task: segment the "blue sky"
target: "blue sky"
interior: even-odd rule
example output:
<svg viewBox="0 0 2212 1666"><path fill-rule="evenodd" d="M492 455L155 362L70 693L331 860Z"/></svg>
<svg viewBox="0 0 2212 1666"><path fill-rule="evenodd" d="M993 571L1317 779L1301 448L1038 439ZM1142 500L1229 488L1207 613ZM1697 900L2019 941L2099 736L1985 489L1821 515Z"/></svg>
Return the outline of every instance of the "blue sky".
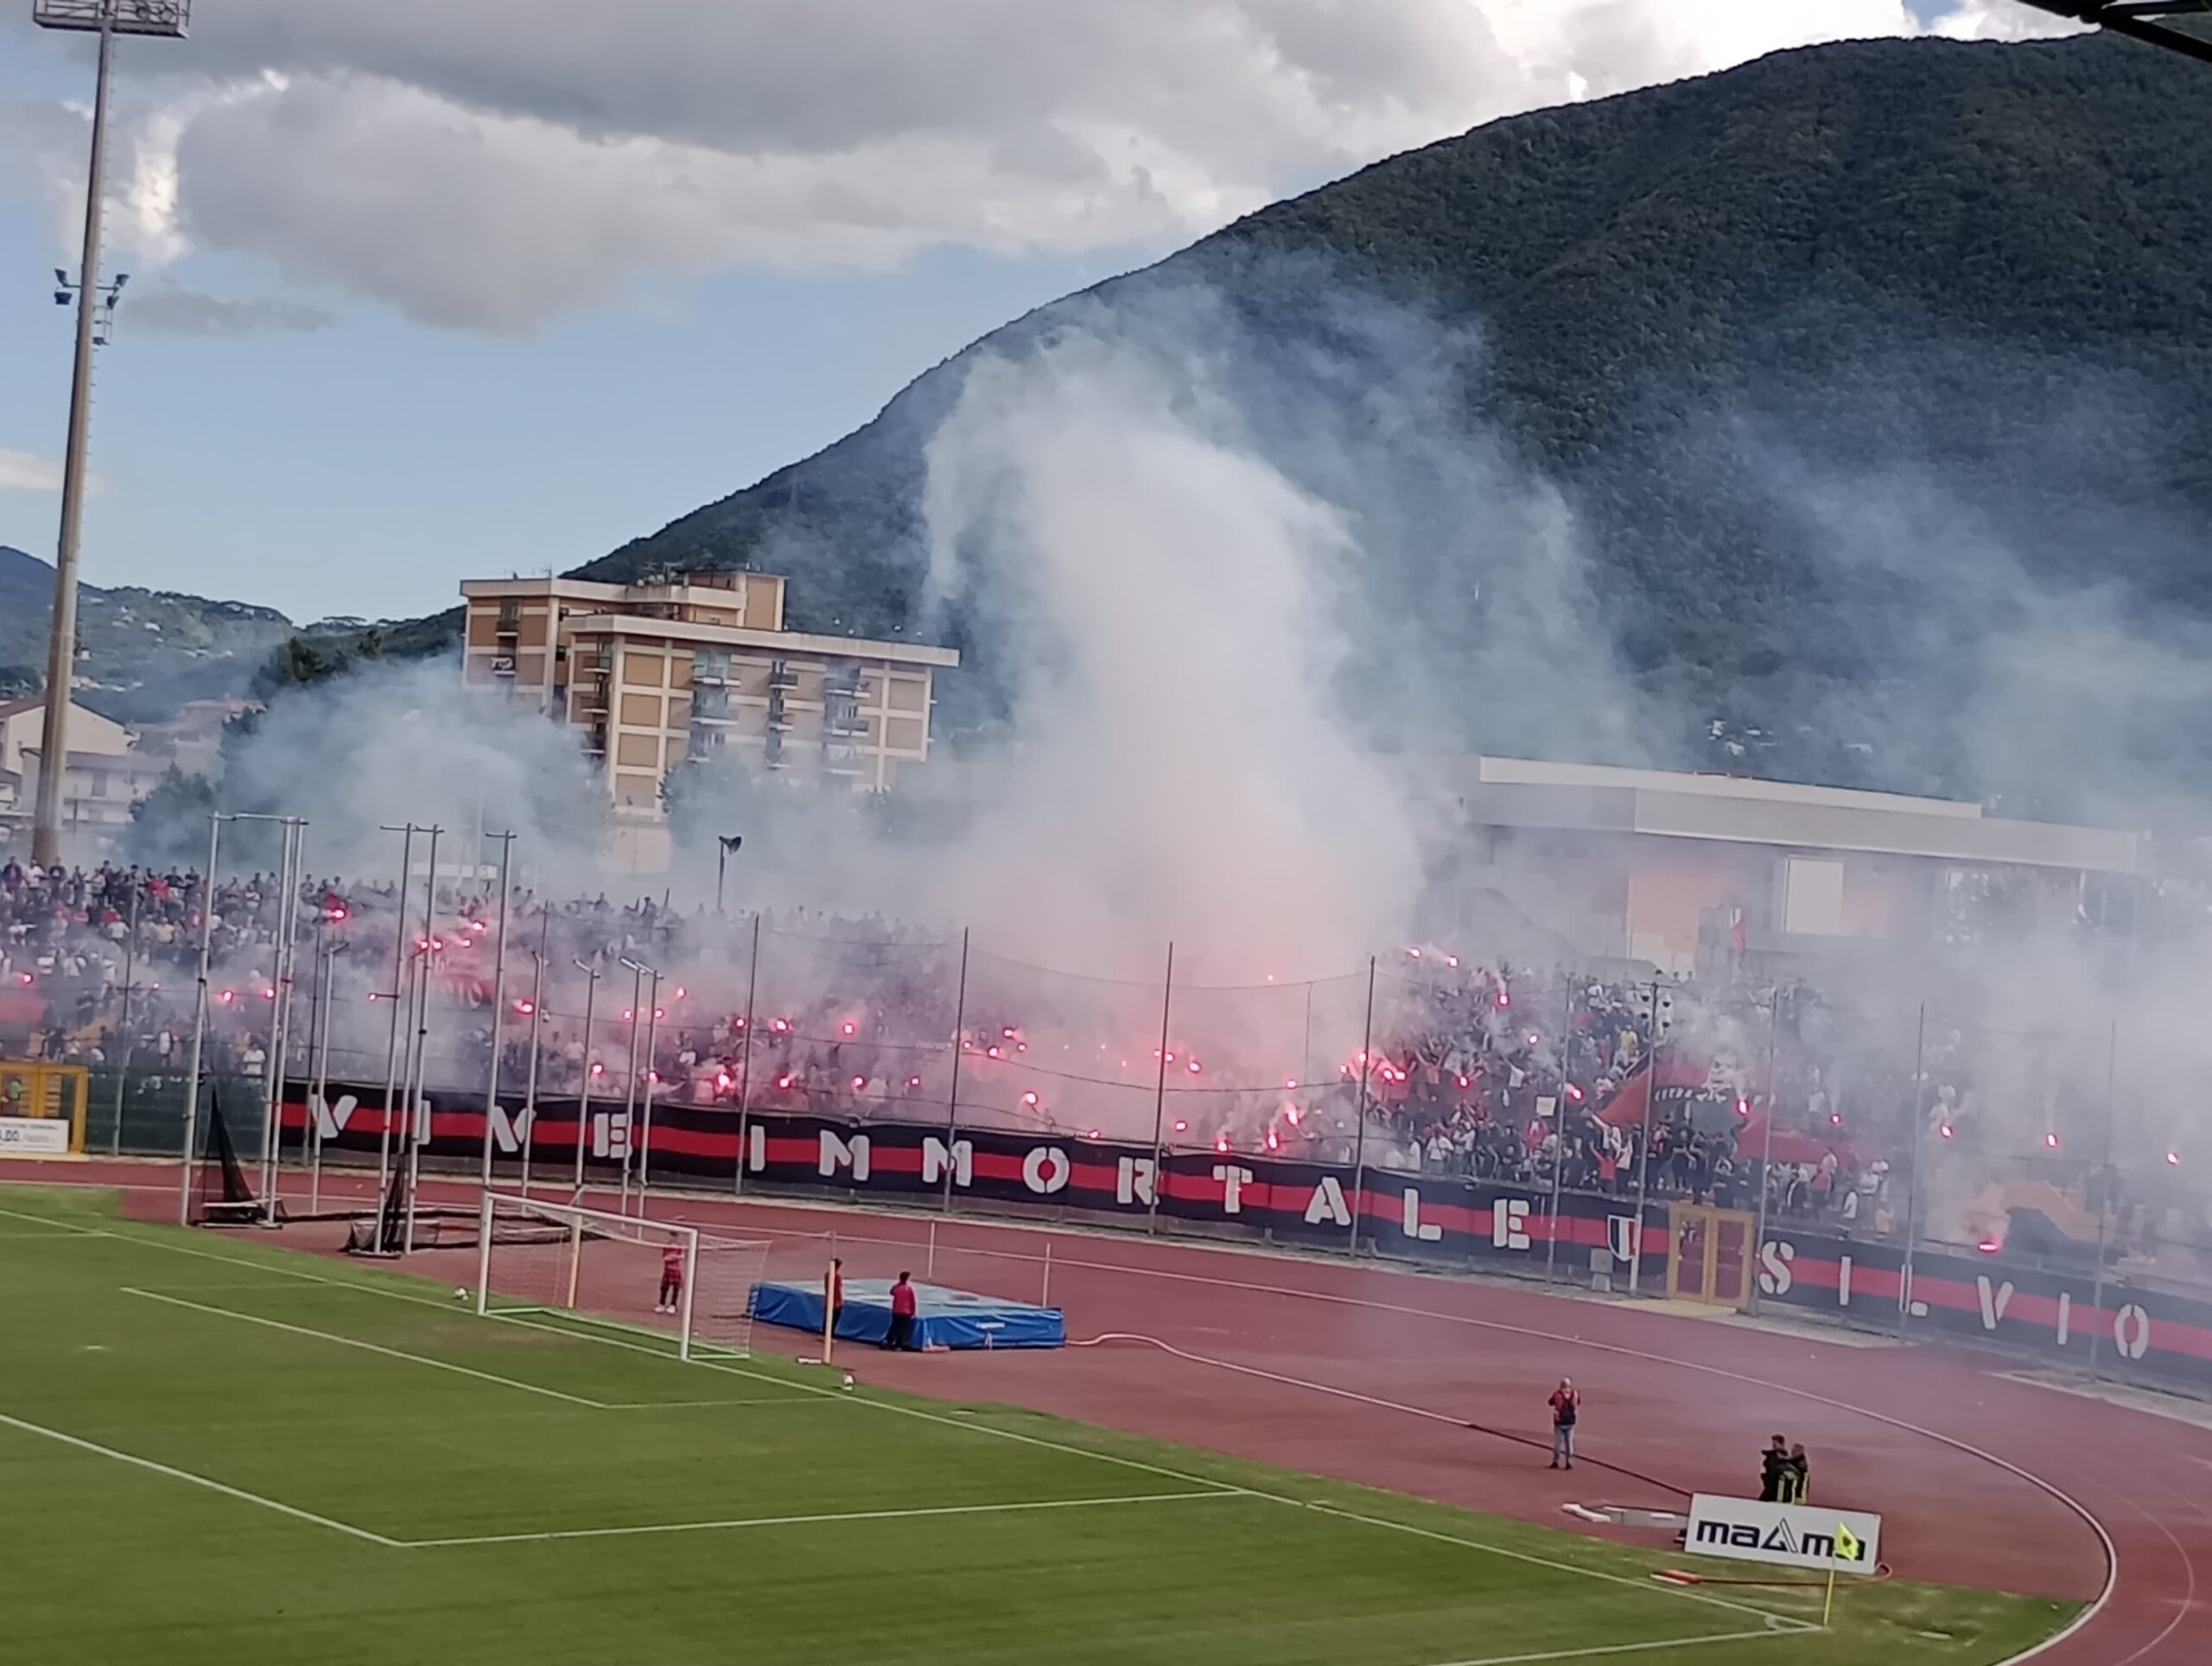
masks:
<svg viewBox="0 0 2212 1666"><path fill-rule="evenodd" d="M259 601L294 615L408 616L450 605L462 577L569 568L817 448L865 421L918 372L1029 307L1166 253L1252 207L1499 114L1720 67L1776 47L1853 34L2009 32L2018 24L2002 0L1406 0L1361 15L1324 0L653 0L653 31L569 0L200 0L190 41L127 44L121 55L106 268L133 272L115 342L100 353L84 577ZM51 269L73 265L90 64L83 42L39 33L14 0L0 20L0 542L51 557L68 382L70 315L50 300ZM211 333L210 314L252 328Z"/></svg>

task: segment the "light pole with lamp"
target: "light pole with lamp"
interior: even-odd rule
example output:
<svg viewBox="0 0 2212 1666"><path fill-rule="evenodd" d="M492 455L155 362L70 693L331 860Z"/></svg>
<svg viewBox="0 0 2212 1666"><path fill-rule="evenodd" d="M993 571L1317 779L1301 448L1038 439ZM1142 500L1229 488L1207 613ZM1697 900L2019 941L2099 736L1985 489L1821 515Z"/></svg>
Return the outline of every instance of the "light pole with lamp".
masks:
<svg viewBox="0 0 2212 1666"><path fill-rule="evenodd" d="M98 35L96 86L92 122L86 202L78 282L58 272L57 302L67 306L73 291L78 311L51 620L33 836L33 860L46 867L60 861L67 754L67 722L73 683L82 505L86 477L93 349L101 339L98 323L112 312L124 280L104 288L99 278L106 124L114 40L118 35L181 39L188 33L190 0L33 0L33 20L40 28Z"/></svg>

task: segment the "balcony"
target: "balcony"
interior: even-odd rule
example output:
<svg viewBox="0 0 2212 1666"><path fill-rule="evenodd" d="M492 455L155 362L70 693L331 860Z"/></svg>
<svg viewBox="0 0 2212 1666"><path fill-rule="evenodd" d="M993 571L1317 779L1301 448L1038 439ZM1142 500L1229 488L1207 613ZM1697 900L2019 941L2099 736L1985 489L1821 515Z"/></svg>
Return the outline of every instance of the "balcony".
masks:
<svg viewBox="0 0 2212 1666"><path fill-rule="evenodd" d="M772 692L785 692L795 690L798 684L797 671L785 662L772 662L769 673L767 684Z"/></svg>
<svg viewBox="0 0 2212 1666"><path fill-rule="evenodd" d="M700 689L696 686L690 711L693 723L721 725L737 722L741 709L724 690Z"/></svg>

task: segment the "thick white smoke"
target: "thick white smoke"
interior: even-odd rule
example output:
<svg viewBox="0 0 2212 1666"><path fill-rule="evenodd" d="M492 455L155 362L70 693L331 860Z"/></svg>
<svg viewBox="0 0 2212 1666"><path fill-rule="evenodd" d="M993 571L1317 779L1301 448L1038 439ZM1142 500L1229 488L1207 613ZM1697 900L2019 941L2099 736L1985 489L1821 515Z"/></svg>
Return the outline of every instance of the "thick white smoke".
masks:
<svg viewBox="0 0 2212 1666"><path fill-rule="evenodd" d="M1267 969L1338 971L1410 927L1421 860L1406 795L1382 761L1364 750L1342 715L1338 686L1352 652L1345 610L1363 561L1343 512L1304 493L1252 449L1236 409L1203 380L1102 335L1075 330L1027 357L981 365L930 448L928 506L933 594L990 593L1017 713L1014 741L971 766L982 808L962 848L945 901L994 941L1100 970L1151 965L1171 938L1188 946L1193 975L1256 982Z"/></svg>

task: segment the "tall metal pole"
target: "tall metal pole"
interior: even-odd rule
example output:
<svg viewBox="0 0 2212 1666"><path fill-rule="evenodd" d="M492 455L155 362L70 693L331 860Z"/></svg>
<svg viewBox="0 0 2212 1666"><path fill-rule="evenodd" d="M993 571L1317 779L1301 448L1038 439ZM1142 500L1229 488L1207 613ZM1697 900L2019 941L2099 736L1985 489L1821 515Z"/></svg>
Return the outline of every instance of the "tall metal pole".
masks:
<svg viewBox="0 0 2212 1666"><path fill-rule="evenodd" d="M493 1124L498 1108L505 1002L505 977L509 906L511 902L510 867L515 833L510 830L494 836L503 844L499 870L499 909L496 939L491 1057L486 1090L485 1129L480 1184L488 1189L492 1181L493 1148Z"/></svg>
<svg viewBox="0 0 2212 1666"><path fill-rule="evenodd" d="M111 7L103 7L99 19L96 87L90 147L87 193L79 276L72 387L63 479L33 838L33 861L48 867L60 861L67 761L67 719L73 694L82 506L86 478L96 312L99 296L105 143L114 23Z"/></svg>
<svg viewBox="0 0 2212 1666"><path fill-rule="evenodd" d="M281 835L277 938L272 969L270 1034L265 1059L262 1199L264 1222L275 1224L280 1200L283 1089L289 1036L291 989L296 957L296 917L306 823L298 817L280 817Z"/></svg>
<svg viewBox="0 0 2212 1666"><path fill-rule="evenodd" d="M1371 955L1361 1054L1361 1069L1357 1085L1355 1156L1352 1192L1347 1202L1350 1221L1349 1250L1357 1255L1362 1213L1361 1199L1363 1189L1364 1139L1368 1096L1372 1062L1373 1014L1377 961Z"/></svg>
<svg viewBox="0 0 2212 1666"><path fill-rule="evenodd" d="M523 1116L520 1189L523 1196L528 1198L537 1110L537 1097L542 1047L544 995L543 989L552 912L549 905L541 906L541 936L538 948L531 951L535 967L532 985L530 1040Z"/></svg>
<svg viewBox="0 0 2212 1666"><path fill-rule="evenodd" d="M1165 1084L1169 1046L1173 990L1173 942L1168 942L1163 982L1162 1017L1157 1060L1153 1176L1148 1209L1148 1230L1156 1232L1160 1199L1165 1180L1165 1155L1163 1140Z"/></svg>
<svg viewBox="0 0 2212 1666"><path fill-rule="evenodd" d="M657 1083L657 1033L660 1010L658 995L663 975L657 968L651 972L647 995L646 1027L641 1122L635 1143L638 1157L639 1218L645 1218L650 1181L649 1169L652 1114Z"/></svg>
<svg viewBox="0 0 2212 1666"><path fill-rule="evenodd" d="M1911 1135L1909 1152L1904 1245L1900 1277L1897 1325L1900 1339L1905 1335L1911 1307L1915 1243L1918 1226L1918 1201L1921 1177L1921 1157L1926 1114L1924 1057L1926 1006L1923 1002L1918 1010L1916 1046Z"/></svg>
<svg viewBox="0 0 2212 1666"><path fill-rule="evenodd" d="M320 963L321 978L318 1002L315 1016L315 1028L310 1110L313 1145L310 1169L310 1213L320 1212L320 1184L323 1147L322 1118L328 1102L328 1074L329 1029L333 1014L333 989L335 957L343 945L334 945L326 951L321 942L322 926L319 919L316 955ZM327 911L319 910L319 917L327 918Z"/></svg>
<svg viewBox="0 0 2212 1666"><path fill-rule="evenodd" d="M402 873L396 893L397 911L393 972L390 998L392 1003L388 1038L386 1086L385 1090L383 1126L378 1147L378 1198L382 1200L388 1186L398 1058L401 993L410 963L407 957L408 923L410 915L408 890L411 871L411 851L416 826L411 822L400 828L385 825L381 830L404 830Z"/></svg>
<svg viewBox="0 0 2212 1666"><path fill-rule="evenodd" d="M1655 978L1652 984L1651 1039L1647 1065L1645 1105L1641 1128L1636 1214L1630 1235L1630 1295L1639 1294L1647 1204L1652 1116L1658 1088L1661 1039L1659 996L1662 981Z"/></svg>
<svg viewBox="0 0 2212 1666"><path fill-rule="evenodd" d="M645 969L640 963L624 958L619 963L633 970L633 996L629 1015L629 1033L626 1053L626 1080L624 1103L624 1137L618 1195L618 1213L626 1214L632 1155L635 1148L637 1092L639 1083L639 1035Z"/></svg>
<svg viewBox="0 0 2212 1666"><path fill-rule="evenodd" d="M2090 1337L2089 1369L2093 1379L2099 1375L2101 1333L2105 1324L2103 1311L2108 1224L2116 1176L2113 1163L2113 1127L2115 1117L2114 1081L2116 1071L2117 1020L2112 1021L2108 1041L2108 1057L2098 1225L2097 1253L2093 1294L2093 1322Z"/></svg>
<svg viewBox="0 0 2212 1666"><path fill-rule="evenodd" d="M753 917L749 972L740 1054L738 1153L734 1179L734 1195L742 1195L748 1135L751 1050L756 1013L761 926L761 915L756 907Z"/></svg>
<svg viewBox="0 0 2212 1666"><path fill-rule="evenodd" d="M404 1253L411 1256L414 1250L422 1148L429 1141L429 1113L423 1095L431 992L437 943L435 928L438 845L442 829L434 824L429 829L424 906L425 936L428 945L418 957L413 1057L408 1095L408 1132L405 1187L405 1230Z"/></svg>
<svg viewBox="0 0 2212 1666"><path fill-rule="evenodd" d="M957 1125L957 1105L964 1040L964 1006L971 928L963 927L956 1004L954 1042L949 1091L944 1206L948 1213L951 1209L957 1165L954 1159Z"/></svg>
<svg viewBox="0 0 2212 1666"><path fill-rule="evenodd" d="M1551 1282L1554 1275L1557 1235L1567 1147L1567 1119L1568 1099L1567 1091L1571 1066L1571 1040L1573 1027L1573 982L1562 973L1563 1024L1560 1048L1561 1064L1560 1090L1554 1103L1554 1137L1556 1141L1547 1237L1546 1282Z"/></svg>
<svg viewBox="0 0 2212 1666"><path fill-rule="evenodd" d="M134 880L131 892L121 1016L119 1021L121 1055L118 1062L111 1141L111 1154L119 1154L125 1093L132 1046L130 1028L140 901L143 889L143 880Z"/></svg>
<svg viewBox="0 0 2212 1666"><path fill-rule="evenodd" d="M194 1027L188 1073L182 1173L179 1205L179 1224L189 1225L198 1130L197 1110L201 1078L207 1010L215 882L222 815L211 811L207 866L202 879L200 902L202 922L196 982Z"/></svg>
<svg viewBox="0 0 2212 1666"><path fill-rule="evenodd" d="M1781 993L1778 986L1770 989L1770 1037L1765 1078L1763 1139L1758 1176L1758 1196L1750 1273L1749 1312L1756 1318L1760 1307L1759 1269L1768 1222L1768 1186L1776 1112L1777 1058L1778 1040L1778 1012Z"/></svg>
<svg viewBox="0 0 2212 1666"><path fill-rule="evenodd" d="M574 1164L574 1194L571 1202L580 1202L585 1191L585 1155L589 1142L592 1069L592 1033L595 1008L596 985L601 976L600 970L578 958L574 963L587 974L588 980L583 1036L583 1052Z"/></svg>

